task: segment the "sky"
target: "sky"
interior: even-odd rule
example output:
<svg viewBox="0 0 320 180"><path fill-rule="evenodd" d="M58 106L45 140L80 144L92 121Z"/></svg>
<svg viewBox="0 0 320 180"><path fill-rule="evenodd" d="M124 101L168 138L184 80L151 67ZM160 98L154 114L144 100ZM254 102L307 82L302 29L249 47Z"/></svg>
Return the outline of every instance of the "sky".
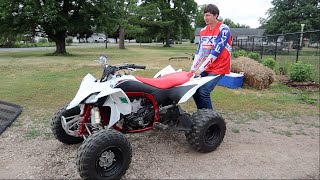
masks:
<svg viewBox="0 0 320 180"><path fill-rule="evenodd" d="M265 18L267 17L266 13L268 9L272 7L271 0L194 0L196 1L198 5L209 4L216 4L220 11L220 16L224 19L228 18L232 20L232 21L236 23L248 25L252 28L257 28L260 26L259 21L258 21L260 17Z"/></svg>

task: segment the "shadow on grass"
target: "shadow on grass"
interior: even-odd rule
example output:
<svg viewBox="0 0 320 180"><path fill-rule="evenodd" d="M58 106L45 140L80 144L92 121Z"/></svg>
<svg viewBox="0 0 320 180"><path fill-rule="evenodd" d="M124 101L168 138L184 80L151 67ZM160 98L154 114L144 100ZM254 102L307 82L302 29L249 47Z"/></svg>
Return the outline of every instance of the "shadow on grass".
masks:
<svg viewBox="0 0 320 180"><path fill-rule="evenodd" d="M54 52L52 53L47 53L43 55L46 56L65 56L69 57L74 56L79 56L81 55L72 54L67 52L63 53L60 53Z"/></svg>

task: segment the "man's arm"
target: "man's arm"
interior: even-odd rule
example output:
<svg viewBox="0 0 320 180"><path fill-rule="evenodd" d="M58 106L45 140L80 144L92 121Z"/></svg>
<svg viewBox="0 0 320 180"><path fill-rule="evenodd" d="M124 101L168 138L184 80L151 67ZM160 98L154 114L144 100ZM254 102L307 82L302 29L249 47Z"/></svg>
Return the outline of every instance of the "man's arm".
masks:
<svg viewBox="0 0 320 180"><path fill-rule="evenodd" d="M202 43L201 38L200 36L200 40L197 51L196 52L193 63L190 70L193 71L197 70L199 67L203 59L204 53L203 54Z"/></svg>
<svg viewBox="0 0 320 180"><path fill-rule="evenodd" d="M215 42L215 45L211 51L211 52L204 62L202 64L198 69L199 69L200 73L206 70L208 66L214 62L224 49L226 46L228 42L228 40L230 36L230 30L228 27L224 27L220 32Z"/></svg>

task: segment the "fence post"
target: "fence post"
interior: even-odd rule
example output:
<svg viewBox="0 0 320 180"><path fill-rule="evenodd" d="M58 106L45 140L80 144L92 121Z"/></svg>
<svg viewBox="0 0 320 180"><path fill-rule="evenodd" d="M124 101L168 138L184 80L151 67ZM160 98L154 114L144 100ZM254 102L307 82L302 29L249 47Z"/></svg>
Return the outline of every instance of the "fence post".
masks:
<svg viewBox="0 0 320 180"><path fill-rule="evenodd" d="M278 41L277 43L278 37L277 35L276 37L276 42L275 51L275 55L274 59L276 60L277 52L277 47Z"/></svg>
<svg viewBox="0 0 320 180"><path fill-rule="evenodd" d="M297 49L296 56L296 62L298 62L299 54L300 45L299 45L297 40L296 49Z"/></svg>
<svg viewBox="0 0 320 180"><path fill-rule="evenodd" d="M318 50L319 62L320 60L320 43L317 43Z"/></svg>
<svg viewBox="0 0 320 180"><path fill-rule="evenodd" d="M252 41L253 39L252 44L252 53L254 50L254 37L251 38L253 38Z"/></svg>
<svg viewBox="0 0 320 180"><path fill-rule="evenodd" d="M263 41L261 41L261 50L260 51L261 59L262 61L263 53Z"/></svg>
<svg viewBox="0 0 320 180"><path fill-rule="evenodd" d="M246 41L246 47L245 49L247 52L248 48L248 38Z"/></svg>

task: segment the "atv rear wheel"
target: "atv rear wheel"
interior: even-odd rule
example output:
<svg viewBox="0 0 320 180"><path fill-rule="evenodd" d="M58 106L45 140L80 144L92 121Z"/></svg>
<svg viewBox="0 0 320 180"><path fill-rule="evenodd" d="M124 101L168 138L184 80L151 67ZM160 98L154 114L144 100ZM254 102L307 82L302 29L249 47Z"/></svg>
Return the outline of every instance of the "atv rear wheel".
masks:
<svg viewBox="0 0 320 180"><path fill-rule="evenodd" d="M69 105L65 105L57 111L52 119L51 126L52 131L56 139L57 139L61 142L67 144L77 144L82 142L84 138L80 137L75 137L67 134L65 130L63 129L61 121L61 116L68 117L78 115L80 114L80 107L78 106L68 110L66 110L66 107Z"/></svg>
<svg viewBox="0 0 320 180"><path fill-rule="evenodd" d="M123 134L117 131L113 130L102 130L96 133L95 133L87 138L80 147L77 154L76 161L77 166L80 176L85 179L120 179L125 173L129 166L131 162L132 154L132 149L130 144Z"/></svg>
<svg viewBox="0 0 320 180"><path fill-rule="evenodd" d="M221 143L222 142L225 135L226 129L226 125L224 119L217 113L212 110L208 109L199 109L198 111L193 114L191 118L193 122L192 132L185 133L187 140L191 145L192 147L198 151L203 152L210 152L215 150Z"/></svg>

